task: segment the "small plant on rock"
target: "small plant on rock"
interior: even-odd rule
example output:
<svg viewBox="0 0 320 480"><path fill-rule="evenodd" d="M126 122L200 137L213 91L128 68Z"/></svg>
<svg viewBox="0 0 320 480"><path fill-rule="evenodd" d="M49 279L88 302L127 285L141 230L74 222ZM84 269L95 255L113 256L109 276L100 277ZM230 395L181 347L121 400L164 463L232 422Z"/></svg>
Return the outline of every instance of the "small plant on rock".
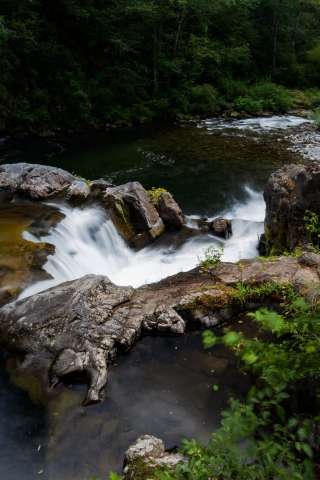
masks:
<svg viewBox="0 0 320 480"><path fill-rule="evenodd" d="M167 193L171 194L165 189L160 187L158 188L154 187L153 186L151 190L147 190L147 193L150 200L153 204L156 204L161 198L162 193Z"/></svg>
<svg viewBox="0 0 320 480"><path fill-rule="evenodd" d="M197 266L201 266L202 268L203 266L206 271L210 266L215 266L221 263L221 258L223 254L225 246L220 247L210 246L204 250L204 258L197 256L198 260L198 262Z"/></svg>

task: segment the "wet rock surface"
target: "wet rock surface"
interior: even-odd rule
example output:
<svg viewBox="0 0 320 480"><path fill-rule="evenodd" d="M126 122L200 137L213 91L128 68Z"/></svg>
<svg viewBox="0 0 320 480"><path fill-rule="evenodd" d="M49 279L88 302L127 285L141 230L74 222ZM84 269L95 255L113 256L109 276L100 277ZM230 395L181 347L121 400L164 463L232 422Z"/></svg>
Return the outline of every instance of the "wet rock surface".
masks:
<svg viewBox="0 0 320 480"><path fill-rule="evenodd" d="M210 226L211 230L213 231L214 235L221 237L225 239L229 239L232 235L232 222L229 220L221 217L217 217L219 218L214 219Z"/></svg>
<svg viewBox="0 0 320 480"><path fill-rule="evenodd" d="M148 197L147 193L139 182L129 182L129 183L116 187L107 188L102 203L109 213L113 222L115 225L120 236L132 247L138 249L144 248L162 234L165 228L157 210Z"/></svg>
<svg viewBox="0 0 320 480"><path fill-rule="evenodd" d="M143 331L164 334L183 334L187 323L208 327L213 327L229 319L243 310L247 305L234 301L235 291L233 285L238 282L249 285L276 281L283 284L291 280L296 291L310 296L319 280L318 271L295 258L282 257L275 261L265 262L254 260L244 260L237 264L223 263L206 271L197 268L188 272L176 274L157 283L146 285L135 290L131 287L118 287L105 276L87 275L77 280L67 282L22 300L6 305L0 309L0 345L12 353L23 357L25 362L37 363L45 373L47 391L68 373L83 372L88 383L88 392L84 401L85 405L99 401L107 379L107 365L114 357L117 352L125 352L135 344Z"/></svg>
<svg viewBox="0 0 320 480"><path fill-rule="evenodd" d="M9 194L2 192L0 196L1 205L0 218L0 306L1 306L17 297L25 287L36 281L48 279L52 277L42 269L47 260L48 255L53 255L55 251L54 246L46 242L36 243L29 241L24 238L23 233L26 230L38 237L46 235L51 227L60 222L64 215L55 208L51 206L33 202L26 200L13 201L13 197Z"/></svg>
<svg viewBox="0 0 320 480"><path fill-rule="evenodd" d="M179 229L183 226L184 222L182 212L179 206L172 196L169 192L163 192L159 200L156 204L157 209L160 217L165 225L169 229Z"/></svg>
<svg viewBox="0 0 320 480"><path fill-rule="evenodd" d="M156 478L155 473L158 469L160 471L164 462L172 471L179 462L187 463L187 458L183 455L179 453L169 453L165 451L165 447L163 441L153 436L147 435L141 435L127 451L125 455L123 474L123 480L143 479L147 478L151 480Z"/></svg>
<svg viewBox="0 0 320 480"><path fill-rule="evenodd" d="M318 215L320 212L320 164L312 164L310 165L288 165L272 174L266 186L264 193L264 197L266 204L265 229L267 252L272 253L281 250L293 251L296 247L305 248L309 245L309 240L303 228L305 211L310 210Z"/></svg>

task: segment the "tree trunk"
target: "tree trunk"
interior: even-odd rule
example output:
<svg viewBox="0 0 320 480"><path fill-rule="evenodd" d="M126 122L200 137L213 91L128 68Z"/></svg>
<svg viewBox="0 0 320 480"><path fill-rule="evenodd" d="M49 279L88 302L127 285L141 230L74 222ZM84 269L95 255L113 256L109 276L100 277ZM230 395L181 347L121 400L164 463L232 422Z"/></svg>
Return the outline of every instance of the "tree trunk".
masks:
<svg viewBox="0 0 320 480"><path fill-rule="evenodd" d="M276 66L276 62L277 42L278 33L279 21L279 15L283 1L284 0L279 0L277 8L274 15L274 23L273 42L273 55L272 64L274 70Z"/></svg>
<svg viewBox="0 0 320 480"><path fill-rule="evenodd" d="M296 36L300 20L303 7L303 3L301 1L300 7L297 18L295 27L293 32L292 39L292 52L295 53L295 48Z"/></svg>

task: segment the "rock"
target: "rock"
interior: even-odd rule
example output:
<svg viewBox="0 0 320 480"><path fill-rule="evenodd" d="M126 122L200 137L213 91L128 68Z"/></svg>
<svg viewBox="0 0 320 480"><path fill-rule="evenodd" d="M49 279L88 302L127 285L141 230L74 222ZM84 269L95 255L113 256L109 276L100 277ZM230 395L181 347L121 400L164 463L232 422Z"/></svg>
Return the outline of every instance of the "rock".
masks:
<svg viewBox="0 0 320 480"><path fill-rule="evenodd" d="M266 236L264 232L259 238L258 240L258 244L257 249L259 253L260 256L265 256L267 255L266 242Z"/></svg>
<svg viewBox="0 0 320 480"><path fill-rule="evenodd" d="M108 187L102 201L103 204L108 211L121 237L133 247L139 249L149 244L162 234L165 228L163 223L155 207L149 199L148 195L139 182L132 182L116 187Z"/></svg>
<svg viewBox="0 0 320 480"><path fill-rule="evenodd" d="M239 265L223 264L204 272L199 268L177 274L155 283L137 288L116 286L105 276L87 275L77 280L67 282L22 300L6 305L0 309L0 346L23 359L24 365L36 364L36 369L42 368L47 391L50 396L50 386L57 384L64 375L74 372L84 372L89 386L84 405L99 401L107 379L107 365L114 357L117 352L126 352L135 344L142 332L168 334L183 334L188 323L212 327L224 322L252 305L244 300L240 302L235 299L235 290L231 285L237 281L255 285L276 281L284 285L291 280L297 292L311 296L319 283L318 273L310 267L300 264L296 258L282 257L278 261L242 260ZM264 298L255 302L254 307L265 306L269 299Z"/></svg>
<svg viewBox="0 0 320 480"><path fill-rule="evenodd" d="M170 469L174 469L178 462L182 461L182 462L187 463L187 458L183 455L179 453L166 453L163 441L153 436L147 435L141 435L127 451L125 455L123 474L123 480L133 480L144 479L149 480L156 479L155 472L162 469L162 464L166 463Z"/></svg>
<svg viewBox="0 0 320 480"><path fill-rule="evenodd" d="M75 180L71 185L68 192L66 199L70 201L73 205L77 205L83 202L90 194L90 187L84 182L79 180Z"/></svg>
<svg viewBox="0 0 320 480"><path fill-rule="evenodd" d="M206 218L199 218L201 219L197 219L196 222L198 229L202 231L203 232L208 232L210 229L211 223L213 223Z"/></svg>
<svg viewBox="0 0 320 480"><path fill-rule="evenodd" d="M106 189L110 187L112 187L116 186L108 182L101 178L90 182L90 196L95 197L97 197L103 193Z"/></svg>
<svg viewBox="0 0 320 480"><path fill-rule="evenodd" d="M211 230L213 230L214 235L227 239L231 237L232 235L232 224L230 220L219 217L214 220L213 221L210 226Z"/></svg>
<svg viewBox="0 0 320 480"><path fill-rule="evenodd" d="M313 164L311 165L288 165L272 174L265 188L264 195L266 204L265 231L267 243L267 250L268 254L286 250L292 252L298 247L304 249L309 243L309 239L302 228L304 221L305 210L309 210L317 214L320 213L320 164Z"/></svg>
<svg viewBox="0 0 320 480"><path fill-rule="evenodd" d="M72 201L75 199L80 200L84 200L90 192L89 188L85 182L81 181L66 171L59 168L25 163L17 163L15 164L8 164L0 166L0 190L22 194L33 199L46 199L56 197L63 198L67 196Z"/></svg>
<svg viewBox="0 0 320 480"><path fill-rule="evenodd" d="M299 256L298 260L300 265L304 265L310 267L314 267L316 268L320 266L320 255L312 252L304 252L303 254Z"/></svg>
<svg viewBox="0 0 320 480"><path fill-rule="evenodd" d="M107 380L107 362L114 356L114 343L118 341L124 343L130 340L135 331L131 323L121 327L120 311L115 315L120 320L116 324L112 321L114 310L124 302L129 300L133 291L132 287L118 287L111 283L107 277L88 275L80 279L70 282L65 282L58 286L22 300L5 306L1 309L0 343L13 353L20 353L24 351L36 356L50 358L51 364L49 378L51 384L56 384L59 378L74 371L84 371L88 374L89 389L86 397L85 404L93 403L99 400L101 392Z"/></svg>
<svg viewBox="0 0 320 480"><path fill-rule="evenodd" d="M167 228L172 229L180 229L184 223L182 212L179 206L172 196L169 192L162 192L158 205L158 209L160 217Z"/></svg>

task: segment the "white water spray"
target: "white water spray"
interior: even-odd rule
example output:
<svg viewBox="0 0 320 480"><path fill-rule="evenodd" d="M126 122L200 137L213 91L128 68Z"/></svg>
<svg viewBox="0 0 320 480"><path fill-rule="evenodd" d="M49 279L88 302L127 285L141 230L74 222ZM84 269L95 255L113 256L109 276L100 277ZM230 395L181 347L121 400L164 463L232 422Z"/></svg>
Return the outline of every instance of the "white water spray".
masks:
<svg viewBox="0 0 320 480"><path fill-rule="evenodd" d="M50 280L42 281L32 285L22 292L19 298L24 298L56 285L64 281L73 280L89 273L106 275L115 283L119 285L130 285L137 287L143 284L155 282L181 271L187 271L195 267L199 257L203 256L204 249L210 245L220 246L226 244L222 261L237 261L241 258L250 258L256 256L257 235L263 233L264 202L261 194L257 193L246 187L250 199L244 204L239 204L231 211L221 213L225 217L233 220L233 236L228 240L220 239L209 233L192 238L187 241L179 248L150 246L138 252L129 249L118 234L112 222L107 217L104 211L97 207L82 209L60 206L61 211L67 216L57 227L51 229L48 236L38 238L28 232L24 232L24 239L35 242L47 242L55 245L55 255L49 256L44 268L54 278ZM193 226L197 217L187 217L188 225Z"/></svg>

